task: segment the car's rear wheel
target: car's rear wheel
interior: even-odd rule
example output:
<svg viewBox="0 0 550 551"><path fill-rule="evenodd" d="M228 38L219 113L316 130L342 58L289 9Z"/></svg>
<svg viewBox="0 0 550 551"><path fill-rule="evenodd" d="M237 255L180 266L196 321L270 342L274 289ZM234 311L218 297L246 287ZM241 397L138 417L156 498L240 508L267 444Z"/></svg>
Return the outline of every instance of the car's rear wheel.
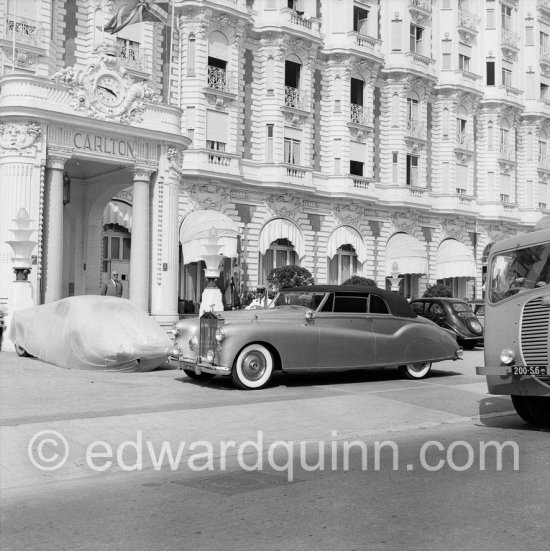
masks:
<svg viewBox="0 0 550 551"><path fill-rule="evenodd" d="M242 389L258 389L266 385L273 374L274 364L273 356L269 350L264 346L260 344L251 344L242 349L235 362L231 375L233 381L236 386Z"/></svg>
<svg viewBox="0 0 550 551"><path fill-rule="evenodd" d="M198 380L207 381L215 377L215 374L207 373L201 372L203 373L197 373L193 370L189 369L183 369L183 370L188 377L194 380Z"/></svg>
<svg viewBox="0 0 550 551"><path fill-rule="evenodd" d="M30 354L22 347L16 344L14 345L16 354L21 357L30 357Z"/></svg>
<svg viewBox="0 0 550 551"><path fill-rule="evenodd" d="M416 362L414 363L410 363L399 367L399 371L402 376L409 379L421 379L427 376L430 371L432 366L432 362Z"/></svg>
<svg viewBox="0 0 550 551"><path fill-rule="evenodd" d="M537 396L528 396L512 395L511 397L515 410L522 419L528 423L541 425L550 426L550 398Z"/></svg>

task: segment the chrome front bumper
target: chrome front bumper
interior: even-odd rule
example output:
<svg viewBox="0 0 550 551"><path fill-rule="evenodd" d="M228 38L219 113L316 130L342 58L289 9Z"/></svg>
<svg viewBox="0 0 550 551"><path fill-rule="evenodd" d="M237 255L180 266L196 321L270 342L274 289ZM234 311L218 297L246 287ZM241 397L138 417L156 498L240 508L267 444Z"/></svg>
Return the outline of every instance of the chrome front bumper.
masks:
<svg viewBox="0 0 550 551"><path fill-rule="evenodd" d="M193 371L198 374L204 373L208 373L216 375L222 375L227 376L231 374L231 367L215 365L199 357L195 358L189 358L170 356L169 361L170 365L177 367L179 369L187 369Z"/></svg>

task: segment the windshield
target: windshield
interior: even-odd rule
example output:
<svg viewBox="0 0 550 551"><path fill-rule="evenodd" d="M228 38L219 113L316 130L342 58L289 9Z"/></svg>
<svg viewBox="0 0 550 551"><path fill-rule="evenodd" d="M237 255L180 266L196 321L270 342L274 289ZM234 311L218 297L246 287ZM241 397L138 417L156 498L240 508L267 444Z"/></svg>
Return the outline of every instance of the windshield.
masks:
<svg viewBox="0 0 550 551"><path fill-rule="evenodd" d="M308 308L316 311L326 293L322 292L287 291L283 291L275 298L275 307L299 306Z"/></svg>
<svg viewBox="0 0 550 551"><path fill-rule="evenodd" d="M497 303L518 293L545 286L550 282L550 244L545 244L499 253L492 258L489 276L489 287L488 292L489 300L493 303Z"/></svg>

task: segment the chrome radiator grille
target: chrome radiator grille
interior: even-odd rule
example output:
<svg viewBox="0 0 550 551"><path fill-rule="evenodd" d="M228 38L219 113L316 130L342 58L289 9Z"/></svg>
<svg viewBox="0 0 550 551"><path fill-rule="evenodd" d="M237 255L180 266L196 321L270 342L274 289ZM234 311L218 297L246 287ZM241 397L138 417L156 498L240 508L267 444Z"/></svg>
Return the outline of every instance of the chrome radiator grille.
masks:
<svg viewBox="0 0 550 551"><path fill-rule="evenodd" d="M548 366L548 349L549 331L550 307L542 305L542 297L538 297L527 303L524 307L521 323L521 350L526 366ZM548 380L550 377L540 377L541 380Z"/></svg>
<svg viewBox="0 0 550 551"><path fill-rule="evenodd" d="M213 312L206 312L201 316L200 321L199 353L199 356L204 357L209 349L216 350L216 345L215 334L218 327L218 317Z"/></svg>

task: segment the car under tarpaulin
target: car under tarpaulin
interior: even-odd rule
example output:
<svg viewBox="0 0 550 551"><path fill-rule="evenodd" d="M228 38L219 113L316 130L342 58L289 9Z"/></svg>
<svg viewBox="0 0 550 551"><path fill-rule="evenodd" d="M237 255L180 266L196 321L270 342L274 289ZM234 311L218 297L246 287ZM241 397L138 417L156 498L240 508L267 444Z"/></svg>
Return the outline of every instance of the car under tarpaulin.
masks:
<svg viewBox="0 0 550 551"><path fill-rule="evenodd" d="M123 371L149 371L163 364L167 359L171 344L170 339L153 318L126 299L103 296L77 296L14 312L10 327L10 339L15 345L19 355L27 354L47 362L66 368Z"/></svg>

